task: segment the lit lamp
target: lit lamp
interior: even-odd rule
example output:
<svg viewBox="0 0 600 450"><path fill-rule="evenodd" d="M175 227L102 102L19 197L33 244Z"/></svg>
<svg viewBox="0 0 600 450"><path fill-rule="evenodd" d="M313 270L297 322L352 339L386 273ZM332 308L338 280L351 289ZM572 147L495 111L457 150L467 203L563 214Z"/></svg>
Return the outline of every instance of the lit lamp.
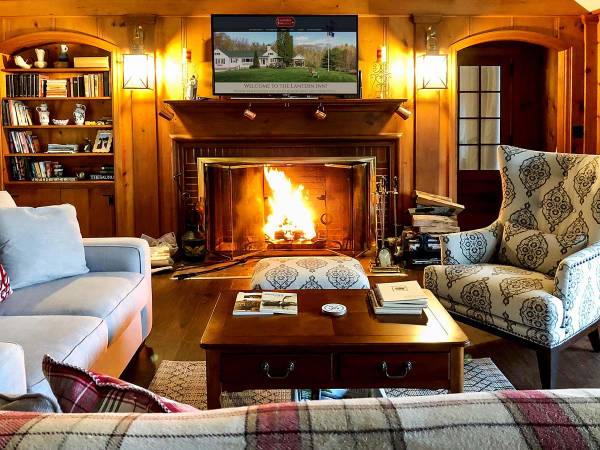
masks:
<svg viewBox="0 0 600 450"><path fill-rule="evenodd" d="M123 89L149 89L149 79L150 59L144 50L144 34L142 26L138 26L135 31L131 48L132 54L123 54Z"/></svg>
<svg viewBox="0 0 600 450"><path fill-rule="evenodd" d="M435 31L432 27L428 27L427 33L426 54L418 57L417 65L419 86L420 89L447 89L447 55L441 54L439 52L437 36Z"/></svg>

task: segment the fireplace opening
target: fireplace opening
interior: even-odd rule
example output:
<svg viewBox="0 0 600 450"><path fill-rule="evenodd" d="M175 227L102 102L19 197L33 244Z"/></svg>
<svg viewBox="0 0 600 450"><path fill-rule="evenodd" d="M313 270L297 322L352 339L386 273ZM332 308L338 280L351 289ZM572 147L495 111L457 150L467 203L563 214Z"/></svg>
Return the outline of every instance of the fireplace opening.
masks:
<svg viewBox="0 0 600 450"><path fill-rule="evenodd" d="M230 258L238 257L256 252L271 252L275 254L294 252L336 252L356 256L372 248L375 228L374 211L372 202L375 182L375 157L343 157L327 158L315 157L289 158L198 158L198 179L199 201L204 207L204 228L207 233L208 251Z"/></svg>

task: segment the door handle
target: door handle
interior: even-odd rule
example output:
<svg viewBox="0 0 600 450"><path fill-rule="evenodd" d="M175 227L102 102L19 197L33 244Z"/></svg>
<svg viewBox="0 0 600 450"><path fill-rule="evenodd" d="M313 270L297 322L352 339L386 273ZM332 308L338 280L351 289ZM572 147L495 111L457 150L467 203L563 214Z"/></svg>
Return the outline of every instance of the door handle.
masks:
<svg viewBox="0 0 600 450"><path fill-rule="evenodd" d="M386 361L381 361L380 366L381 370L387 379L402 379L406 377L413 367L413 362L409 361L404 362L401 373L396 375L391 375L388 370L388 365Z"/></svg>
<svg viewBox="0 0 600 450"><path fill-rule="evenodd" d="M286 371L283 375L274 375L270 373L270 366L268 362L264 362L260 365L262 370L266 375L269 379L280 380L288 378L290 374L294 371L295 367L295 366L294 362L289 362Z"/></svg>

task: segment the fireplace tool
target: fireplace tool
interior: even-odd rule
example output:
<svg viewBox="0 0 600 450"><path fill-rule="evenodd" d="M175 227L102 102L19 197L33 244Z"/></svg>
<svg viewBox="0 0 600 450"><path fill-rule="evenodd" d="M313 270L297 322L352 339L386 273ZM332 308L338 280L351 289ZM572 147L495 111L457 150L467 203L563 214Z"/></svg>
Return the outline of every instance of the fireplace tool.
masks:
<svg viewBox="0 0 600 450"><path fill-rule="evenodd" d="M376 184L376 216L377 250L377 254L375 259L371 266L371 272L395 273L403 271L398 265L394 265L392 261L392 253L386 245L385 231L386 225L386 209L388 202L388 195L393 195L392 200L393 208L392 208L394 232L395 236L398 230L396 200L398 194L397 183L397 177L393 177L393 190L388 190L387 181L387 177L380 177Z"/></svg>

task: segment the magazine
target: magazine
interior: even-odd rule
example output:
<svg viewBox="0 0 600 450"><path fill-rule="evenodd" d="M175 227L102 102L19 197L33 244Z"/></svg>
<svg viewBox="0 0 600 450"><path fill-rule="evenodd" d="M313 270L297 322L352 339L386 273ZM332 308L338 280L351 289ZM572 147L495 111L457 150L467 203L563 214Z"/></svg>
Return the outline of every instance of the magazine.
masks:
<svg viewBox="0 0 600 450"><path fill-rule="evenodd" d="M271 315L275 314L296 315L298 311L297 294L293 293L273 292L238 292L233 311L233 315Z"/></svg>

